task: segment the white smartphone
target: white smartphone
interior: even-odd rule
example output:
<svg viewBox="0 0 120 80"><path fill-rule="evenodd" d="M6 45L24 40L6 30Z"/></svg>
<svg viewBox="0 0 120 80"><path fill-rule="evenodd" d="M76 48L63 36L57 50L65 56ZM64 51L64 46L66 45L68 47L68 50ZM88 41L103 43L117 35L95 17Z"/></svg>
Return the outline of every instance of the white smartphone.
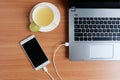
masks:
<svg viewBox="0 0 120 80"><path fill-rule="evenodd" d="M34 35L32 35L27 38L21 41L20 43L23 49L27 55L27 56L30 61L32 65L35 69L36 70L38 70L44 67L51 62L49 60L47 57L41 47Z"/></svg>

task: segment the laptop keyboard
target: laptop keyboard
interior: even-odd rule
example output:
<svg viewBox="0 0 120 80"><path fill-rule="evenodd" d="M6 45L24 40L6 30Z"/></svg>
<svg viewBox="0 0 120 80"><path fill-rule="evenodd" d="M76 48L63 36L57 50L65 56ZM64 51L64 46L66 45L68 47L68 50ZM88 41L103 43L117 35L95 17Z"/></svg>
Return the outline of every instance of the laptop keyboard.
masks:
<svg viewBox="0 0 120 80"><path fill-rule="evenodd" d="M113 18L103 17L104 18L97 17L91 18L93 17L89 18L91 17L81 17L83 18L79 17L75 17L74 20L74 40L77 41L120 41L120 18L115 18L111 17Z"/></svg>

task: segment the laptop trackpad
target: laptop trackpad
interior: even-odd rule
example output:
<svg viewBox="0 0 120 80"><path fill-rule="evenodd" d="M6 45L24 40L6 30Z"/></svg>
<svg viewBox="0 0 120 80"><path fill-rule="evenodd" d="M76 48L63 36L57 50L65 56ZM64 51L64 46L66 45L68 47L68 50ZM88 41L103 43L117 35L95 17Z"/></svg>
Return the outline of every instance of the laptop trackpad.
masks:
<svg viewBox="0 0 120 80"><path fill-rule="evenodd" d="M113 56L113 45L90 45L90 58L91 58L95 59L93 58L98 59L96 58L101 59L104 58L102 59L108 58L112 58Z"/></svg>

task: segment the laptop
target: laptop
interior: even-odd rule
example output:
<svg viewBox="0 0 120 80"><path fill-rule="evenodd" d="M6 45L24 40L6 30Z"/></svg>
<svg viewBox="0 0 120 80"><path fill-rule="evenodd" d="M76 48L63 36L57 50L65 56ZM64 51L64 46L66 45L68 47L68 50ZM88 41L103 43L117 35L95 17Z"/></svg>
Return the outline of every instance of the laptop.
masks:
<svg viewBox="0 0 120 80"><path fill-rule="evenodd" d="M69 0L69 58L71 61L90 60L120 60L120 0Z"/></svg>

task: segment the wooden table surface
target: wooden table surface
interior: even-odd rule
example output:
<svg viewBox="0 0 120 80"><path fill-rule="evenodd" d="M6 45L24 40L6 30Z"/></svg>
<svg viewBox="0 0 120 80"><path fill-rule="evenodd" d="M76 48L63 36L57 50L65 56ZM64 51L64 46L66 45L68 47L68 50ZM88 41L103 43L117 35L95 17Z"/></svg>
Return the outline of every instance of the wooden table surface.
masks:
<svg viewBox="0 0 120 80"><path fill-rule="evenodd" d="M64 0L0 0L0 80L50 80L50 79L46 73L42 70L36 71L34 70L25 54L21 48L19 44L19 42L29 35L34 34L38 40L41 44L42 47L46 53L51 62L47 67L52 76L56 79L54 80L59 80L57 76L53 67L52 59L53 53L56 47L62 43L68 41L68 17L67 13L68 5L66 1ZM120 80L120 61L69 61L68 55L68 48L64 47L62 47L57 53L55 60L56 60L56 65L58 70L60 74L63 78L65 80ZM29 31L28 27L30 22L29 21L29 13L32 7L39 2L50 2L57 6L60 11L61 16L61 20L59 26L54 30L50 32L45 33L39 32L34 33L30 31Z"/></svg>

